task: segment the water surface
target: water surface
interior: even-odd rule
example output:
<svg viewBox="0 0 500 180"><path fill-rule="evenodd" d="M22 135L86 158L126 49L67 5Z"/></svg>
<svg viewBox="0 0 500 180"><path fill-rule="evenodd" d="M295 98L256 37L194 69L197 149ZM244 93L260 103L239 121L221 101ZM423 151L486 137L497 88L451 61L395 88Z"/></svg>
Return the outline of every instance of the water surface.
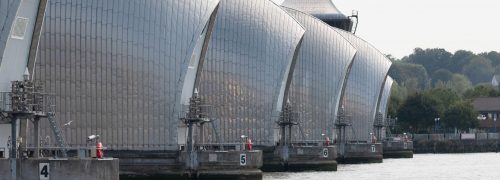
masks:
<svg viewBox="0 0 500 180"><path fill-rule="evenodd" d="M384 163L372 164L339 165L337 172L311 172L289 173L264 173L264 180L305 180L309 179L314 180L332 179L337 180L349 179L364 180L398 180L402 179L409 180L415 179L430 180L446 180L451 179L456 180L469 179L473 180L480 179L485 179L500 180L500 153L472 153L468 154L415 154L413 159L384 159Z"/></svg>

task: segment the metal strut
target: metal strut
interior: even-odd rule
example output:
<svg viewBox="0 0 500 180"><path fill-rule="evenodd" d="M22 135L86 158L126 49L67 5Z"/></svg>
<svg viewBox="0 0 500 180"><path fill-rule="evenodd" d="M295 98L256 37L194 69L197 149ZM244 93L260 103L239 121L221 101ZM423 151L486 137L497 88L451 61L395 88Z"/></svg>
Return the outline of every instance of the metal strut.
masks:
<svg viewBox="0 0 500 180"><path fill-rule="evenodd" d="M63 134L55 119L55 113L53 112L48 112L47 115L48 115L47 118L49 122L51 129L53 132L55 136L58 147L62 148L61 149L61 152L63 157L67 157L67 150L66 145Z"/></svg>
<svg viewBox="0 0 500 180"><path fill-rule="evenodd" d="M193 126L197 125L203 128L204 124L214 122L210 117L210 109L209 111L210 106L203 104L202 99L198 95L198 93L194 93L194 94L190 99L188 109L184 117L180 118L181 122L185 124L188 128L187 147L187 152L188 156L186 164L189 170L197 170L198 166L197 153L196 154L197 149L195 147L196 142L193 136ZM219 138L217 130L216 125L212 124L217 138L220 142L220 136ZM222 142L221 144L221 150L222 148Z"/></svg>
<svg viewBox="0 0 500 180"><path fill-rule="evenodd" d="M335 125L339 131L337 132L339 133L338 136L340 140L338 141L339 147L339 152L341 156L344 156L345 152L345 145L347 142L346 132L346 128L347 126L351 126L353 133L355 136L354 128L352 128L352 123L349 121L351 120L349 115L346 114L345 111L343 104L342 106L339 110L336 123L335 124Z"/></svg>
<svg viewBox="0 0 500 180"><path fill-rule="evenodd" d="M374 127L376 131L375 133L376 133L375 135L378 140L381 140L382 138L382 130L384 126L384 118L382 113L380 112L379 111L376 115L375 121L374 123Z"/></svg>

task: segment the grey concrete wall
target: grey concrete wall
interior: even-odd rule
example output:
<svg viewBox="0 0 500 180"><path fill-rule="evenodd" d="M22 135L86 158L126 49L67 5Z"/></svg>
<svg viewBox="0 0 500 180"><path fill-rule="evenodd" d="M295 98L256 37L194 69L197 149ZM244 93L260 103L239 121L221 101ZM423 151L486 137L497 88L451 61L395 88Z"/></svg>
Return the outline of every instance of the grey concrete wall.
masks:
<svg viewBox="0 0 500 180"><path fill-rule="evenodd" d="M40 176L39 167L40 163L49 163L49 174L50 180L119 180L119 159L105 160L94 160L90 159L80 160L60 160L38 159L25 159L23 160L17 160L18 165L17 172L17 180L39 180ZM11 180L10 173L10 163L8 159L0 159L0 180Z"/></svg>
<svg viewBox="0 0 500 180"><path fill-rule="evenodd" d="M498 140L494 139L488 140L424 140L414 141L414 152L417 153L464 153L485 152L498 152L499 148L500 150Z"/></svg>
<svg viewBox="0 0 500 180"><path fill-rule="evenodd" d="M291 148L289 151L290 155L289 162L299 161L300 162L309 162L329 160L336 160L337 156L337 151L336 146L331 146L327 147L299 147ZM325 148L328 152L328 154L326 157L322 154Z"/></svg>
<svg viewBox="0 0 500 180"><path fill-rule="evenodd" d="M382 144L379 143L375 144L369 144L361 143L359 144L346 144L345 147L345 157L351 158L356 157L371 157L378 156L382 155L383 151L382 148ZM375 148L375 151L372 151L372 146L376 147Z"/></svg>
<svg viewBox="0 0 500 180"><path fill-rule="evenodd" d="M397 151L406 151L404 150L412 151L413 149L413 142L411 141L407 142L399 141L386 141L384 142L383 143L383 150L384 152Z"/></svg>
<svg viewBox="0 0 500 180"><path fill-rule="evenodd" d="M243 169L259 169L263 164L262 151L258 150L256 151L202 151L198 152L199 170L213 170L222 169L226 170ZM247 161L246 165L242 166L239 161L240 159L240 154L246 154ZM184 164L186 156L186 152L182 152L179 161L182 164Z"/></svg>

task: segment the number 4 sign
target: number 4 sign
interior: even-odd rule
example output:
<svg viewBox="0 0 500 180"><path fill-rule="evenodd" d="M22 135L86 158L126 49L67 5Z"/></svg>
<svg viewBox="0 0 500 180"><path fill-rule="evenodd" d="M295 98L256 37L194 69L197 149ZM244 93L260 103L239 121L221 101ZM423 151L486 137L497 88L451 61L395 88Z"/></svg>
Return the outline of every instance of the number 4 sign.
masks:
<svg viewBox="0 0 500 180"><path fill-rule="evenodd" d="M49 180L50 176L50 168L49 163L39 163L39 179L42 180Z"/></svg>

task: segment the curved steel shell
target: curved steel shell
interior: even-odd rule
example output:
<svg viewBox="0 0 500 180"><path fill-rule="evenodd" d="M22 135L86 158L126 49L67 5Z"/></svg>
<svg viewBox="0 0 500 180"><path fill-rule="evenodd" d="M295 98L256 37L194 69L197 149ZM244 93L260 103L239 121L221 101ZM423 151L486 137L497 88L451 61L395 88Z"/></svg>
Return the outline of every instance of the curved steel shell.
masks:
<svg viewBox="0 0 500 180"><path fill-rule="evenodd" d="M382 113L383 117L385 118L387 114L389 100L391 92L391 90L394 80L389 76L388 75L384 85L380 101L380 106L379 104L378 112Z"/></svg>
<svg viewBox="0 0 500 180"><path fill-rule="evenodd" d="M220 4L214 29L211 37L203 67L198 88L200 96L210 105L214 107L213 115L220 130L220 133L225 143L241 142L240 135L250 136L256 145L273 145L274 128L277 128L276 121L278 117L278 99L281 87L287 76L287 72L293 59L294 53L302 37L304 30L297 22L278 6L269 0L222 0ZM206 139L213 142L216 138Z"/></svg>
<svg viewBox="0 0 500 180"><path fill-rule="evenodd" d="M352 128L346 128L346 136L347 140L362 141L368 141L373 130L373 126L377 109L378 103L385 78L391 65L391 61L386 58L384 54L381 53L367 42L349 32L339 31L348 41L350 41L357 50L357 54L356 55L348 77L342 100L344 105L346 114L351 116L352 124Z"/></svg>
<svg viewBox="0 0 500 180"><path fill-rule="evenodd" d="M331 0L286 0L282 2L282 6L298 10L307 14L309 14L323 21L331 26L350 31L353 25L350 18L341 13L334 5Z"/></svg>
<svg viewBox="0 0 500 180"><path fill-rule="evenodd" d="M108 148L123 150L129 149L152 150L173 149L177 148L177 129L180 106L180 96L185 74L196 43L200 43L199 38L218 4L218 0L155 1L151 0L102 0L98 1L60 0L50 0L47 8L43 32L41 36L38 56L36 62L34 79L44 83L46 92L55 93L57 118L59 123L73 122L70 126L64 127L66 139L70 146L86 146L85 137L92 134L99 134L103 142ZM47 124L42 124L41 137L52 134Z"/></svg>
<svg viewBox="0 0 500 180"><path fill-rule="evenodd" d="M322 140L321 134L326 134L331 137L334 137L332 133L336 117L343 84L350 65L356 53L356 49L342 36L338 33L336 28L331 27L320 20L312 16L296 10L288 8L283 8L293 17L306 29L300 49L297 63L295 67L292 83L290 88L289 99L292 105L298 112L300 125L304 134L303 140ZM295 140L302 139L301 133L295 129Z"/></svg>
<svg viewBox="0 0 500 180"><path fill-rule="evenodd" d="M340 12L332 2L331 0L285 0L281 5L285 7L286 7L298 10L305 13L309 14L322 20L331 20L344 19L348 19L344 14Z"/></svg>
<svg viewBox="0 0 500 180"><path fill-rule="evenodd" d="M386 124L388 122L386 121L388 110L388 104L390 100L391 89L394 81L390 76L387 76L387 77L384 84L382 93L380 99L378 110L379 113L381 113L383 119L382 123ZM383 127L380 135L377 135L382 138L385 138L386 134L386 129L384 128Z"/></svg>
<svg viewBox="0 0 500 180"><path fill-rule="evenodd" d="M20 4L21 0L1 0L0 3L0 64L1 64L6 43L10 35L12 25L16 15L18 8Z"/></svg>

